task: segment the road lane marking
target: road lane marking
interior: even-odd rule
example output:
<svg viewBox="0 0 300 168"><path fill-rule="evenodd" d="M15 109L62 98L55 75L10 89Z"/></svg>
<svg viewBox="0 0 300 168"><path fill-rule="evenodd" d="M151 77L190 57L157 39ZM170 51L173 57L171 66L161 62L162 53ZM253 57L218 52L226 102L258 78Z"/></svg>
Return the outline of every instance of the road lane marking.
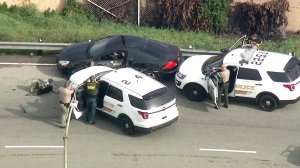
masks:
<svg viewBox="0 0 300 168"><path fill-rule="evenodd" d="M64 148L64 146L5 146L5 148Z"/></svg>
<svg viewBox="0 0 300 168"><path fill-rule="evenodd" d="M220 149L209 149L201 148L198 150L202 151L206 151L221 152L227 152L242 153L250 153L254 154L257 152L255 151L238 150L234 150Z"/></svg>
<svg viewBox="0 0 300 168"><path fill-rule="evenodd" d="M0 65L21 65L36 66L56 66L56 64L52 64L40 63L0 63Z"/></svg>

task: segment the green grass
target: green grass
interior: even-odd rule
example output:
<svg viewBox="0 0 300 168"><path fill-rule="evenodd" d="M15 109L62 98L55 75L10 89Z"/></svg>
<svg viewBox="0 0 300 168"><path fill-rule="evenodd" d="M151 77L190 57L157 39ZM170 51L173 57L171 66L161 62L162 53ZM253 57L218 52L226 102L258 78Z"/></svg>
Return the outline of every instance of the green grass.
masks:
<svg viewBox="0 0 300 168"><path fill-rule="evenodd" d="M190 44L194 45L196 49L203 50L209 50L218 51L222 48L228 48L240 37L236 36L218 36L203 32L183 31L179 31L172 29L159 29L151 27L139 27L136 25L117 23L104 20L98 22L95 18L86 16L81 13L75 13L74 11L70 11L65 15L61 15L54 13L41 14L37 11L33 5L25 8L18 8L1 10L0 15L0 41L15 41L36 42L39 37L43 37L45 42L51 42L74 43L84 41L91 39L96 40L110 35L125 34L135 35L144 37L178 46L180 48L187 48ZM268 41L263 41L261 49L275 52L286 53L293 51L295 52L297 56L300 56L300 35L291 35L286 39L280 42Z"/></svg>

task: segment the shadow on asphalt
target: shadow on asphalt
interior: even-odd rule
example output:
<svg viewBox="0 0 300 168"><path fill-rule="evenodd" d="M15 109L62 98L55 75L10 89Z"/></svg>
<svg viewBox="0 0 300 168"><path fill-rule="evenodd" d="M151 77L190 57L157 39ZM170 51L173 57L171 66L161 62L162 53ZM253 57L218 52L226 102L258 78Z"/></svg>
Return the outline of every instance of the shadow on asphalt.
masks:
<svg viewBox="0 0 300 168"><path fill-rule="evenodd" d="M59 106L52 101L48 101L54 96L56 96L55 94L50 92L43 95L39 95L37 99L36 96L29 94L23 95L33 97L31 98L35 100L32 102L25 102L27 103L17 105L15 108L6 108L7 111L13 114L30 120L34 120L43 122L47 124L55 127L59 127L60 122L59 119L59 115L58 111ZM23 89L26 87L22 87Z"/></svg>
<svg viewBox="0 0 300 168"><path fill-rule="evenodd" d="M215 105L210 96L208 94L207 96L204 100L199 102L195 102L188 100L181 90L177 89L177 88L174 81L176 77L170 77L160 81L173 91L174 96L177 98L177 104L180 106L203 112L209 112L210 109L214 109ZM261 110L254 99L245 98L237 97L229 97L229 106L233 105L239 107L246 107L250 109L253 109L258 111L265 112L266 111ZM284 109L285 105L279 105L276 110L272 112L280 111L283 107ZM222 99L221 104L223 104L223 96Z"/></svg>
<svg viewBox="0 0 300 168"><path fill-rule="evenodd" d="M183 107L199 111L200 112L209 112L209 109L214 107L213 103L211 99L205 99L204 101L196 102L191 101L186 98L181 90L177 89L176 85L175 84L175 76L170 76L172 77L167 77L160 80L160 82L167 86L170 90L171 89L173 93L177 100L177 105Z"/></svg>
<svg viewBox="0 0 300 168"><path fill-rule="evenodd" d="M287 162L288 162L297 166L300 166L300 147L296 146L292 146L290 145L286 150L281 153L281 155L286 157L287 158Z"/></svg>
<svg viewBox="0 0 300 168"><path fill-rule="evenodd" d="M58 105L57 98L56 89L57 91L58 86L62 85L66 81L61 80L57 81L54 81L53 86L53 91L40 95L33 95L30 91L30 86L18 85L16 85L16 89L20 90L25 91L26 94L23 95L19 94L19 98L20 96L21 100L24 95L24 100L28 100L28 96L30 100L35 100L30 102L26 101L22 104L17 105L15 106L19 106L14 109L7 108L5 109L13 114L32 120L35 120L43 122L52 126L59 127L60 125L60 109Z"/></svg>
<svg viewBox="0 0 300 168"><path fill-rule="evenodd" d="M60 73L56 67L56 60L57 56L38 56L40 57L35 57L37 58L32 61L35 62L38 64L40 64L40 66L37 66L37 69L44 74L51 77L51 76L60 77L66 79L67 79L67 77ZM49 71L48 69L45 69L45 66L53 67L52 70L53 71ZM42 65L44 64L52 64L50 65ZM55 73L52 72L55 71Z"/></svg>

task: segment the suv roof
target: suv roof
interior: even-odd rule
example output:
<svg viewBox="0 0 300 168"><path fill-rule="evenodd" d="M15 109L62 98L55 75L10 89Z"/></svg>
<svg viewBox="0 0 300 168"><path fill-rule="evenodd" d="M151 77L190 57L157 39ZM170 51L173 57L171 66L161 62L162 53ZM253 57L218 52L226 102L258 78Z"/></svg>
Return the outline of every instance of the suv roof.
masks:
<svg viewBox="0 0 300 168"><path fill-rule="evenodd" d="M102 76L101 78L109 81L112 83L116 84L132 91L141 96L158 89L165 87L164 85L142 73L131 68L122 68L113 71Z"/></svg>
<svg viewBox="0 0 300 168"><path fill-rule="evenodd" d="M264 51L259 50L254 53L250 59L250 61L247 65L247 63L243 64L243 67L246 67L256 69L263 69L267 71L273 71L280 72L284 72L284 69L286 65L291 59L293 56L288 55L284 54L276 53L272 52ZM226 63L232 64L236 64L238 65L242 59L242 57L229 53L226 55L225 56L223 62ZM239 53L244 52L245 49L238 48L238 49L233 50L234 52ZM261 64L251 64L251 61L254 59L258 59ZM265 57L261 57L260 59L260 56L264 56L265 54ZM241 51L236 51L239 50Z"/></svg>
<svg viewBox="0 0 300 168"><path fill-rule="evenodd" d="M283 54L275 53L266 52L268 53L261 65L252 64L248 64L250 65L257 68L261 67L262 68L266 70L280 71L283 72L286 65L292 57L292 56L287 55ZM258 50L252 58L252 59L256 57L254 56L257 55L261 52L259 51Z"/></svg>

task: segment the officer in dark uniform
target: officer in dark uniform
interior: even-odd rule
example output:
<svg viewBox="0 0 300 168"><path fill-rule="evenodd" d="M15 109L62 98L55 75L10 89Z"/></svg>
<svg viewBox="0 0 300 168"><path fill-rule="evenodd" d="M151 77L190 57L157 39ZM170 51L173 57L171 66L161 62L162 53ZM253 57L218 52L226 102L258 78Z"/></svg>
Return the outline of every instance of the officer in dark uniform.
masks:
<svg viewBox="0 0 300 168"><path fill-rule="evenodd" d="M97 96L99 92L99 85L95 78L95 76L91 76L87 82L86 81L85 88L85 96L87 112L87 122L89 122L91 124L95 124L95 115L97 103Z"/></svg>

